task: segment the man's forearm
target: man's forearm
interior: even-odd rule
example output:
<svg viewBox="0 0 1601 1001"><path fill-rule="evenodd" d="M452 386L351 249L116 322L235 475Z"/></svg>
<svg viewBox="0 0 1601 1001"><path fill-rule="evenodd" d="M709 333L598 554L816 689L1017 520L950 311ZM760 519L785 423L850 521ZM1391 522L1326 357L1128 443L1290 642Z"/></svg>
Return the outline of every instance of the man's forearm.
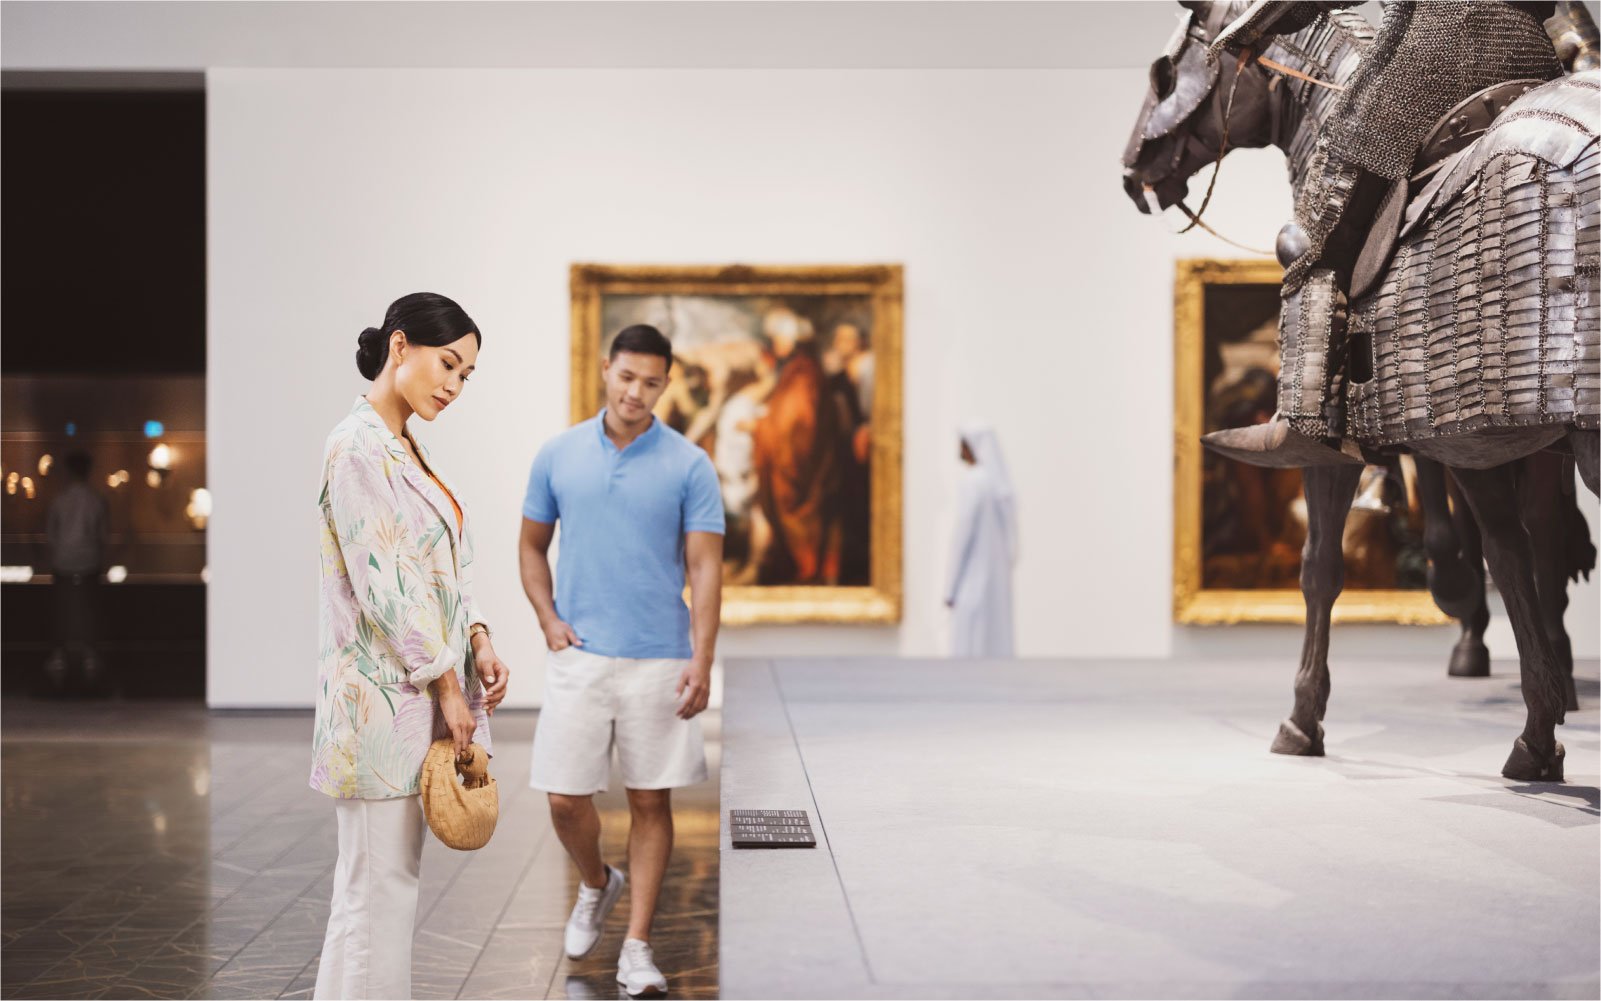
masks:
<svg viewBox="0 0 1601 1001"><path fill-rule="evenodd" d="M714 656L717 637L720 625L721 593L721 564L708 561L709 565L696 565L691 568L690 577L693 650L695 659L709 665Z"/></svg>
<svg viewBox="0 0 1601 1001"><path fill-rule="evenodd" d="M521 565L521 577L526 596L533 607L542 628L556 618L553 596L553 579L547 555L535 549L525 549L522 554Z"/></svg>

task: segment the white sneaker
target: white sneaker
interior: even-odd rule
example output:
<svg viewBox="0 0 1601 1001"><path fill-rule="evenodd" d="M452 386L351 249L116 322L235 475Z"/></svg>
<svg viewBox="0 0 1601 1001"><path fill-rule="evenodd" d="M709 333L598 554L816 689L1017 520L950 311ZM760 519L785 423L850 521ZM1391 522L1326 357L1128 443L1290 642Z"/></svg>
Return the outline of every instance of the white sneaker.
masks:
<svg viewBox="0 0 1601 1001"><path fill-rule="evenodd" d="M580 883L577 899L565 928L565 953L571 959L581 959L591 951L599 940L606 918L619 899L626 883L626 877L620 870L607 865L608 878L604 889L596 889Z"/></svg>
<svg viewBox="0 0 1601 1001"><path fill-rule="evenodd" d="M631 938L625 939L620 953L617 980L631 998L660 998L667 994L668 987L666 979L654 963L652 948L647 942Z"/></svg>

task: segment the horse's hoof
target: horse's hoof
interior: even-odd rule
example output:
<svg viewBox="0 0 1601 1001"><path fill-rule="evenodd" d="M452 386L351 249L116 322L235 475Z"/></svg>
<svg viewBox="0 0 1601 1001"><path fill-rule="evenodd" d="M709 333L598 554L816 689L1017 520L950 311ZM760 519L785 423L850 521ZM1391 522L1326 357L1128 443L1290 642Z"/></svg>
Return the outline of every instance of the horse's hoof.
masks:
<svg viewBox="0 0 1601 1001"><path fill-rule="evenodd" d="M1490 673L1490 656L1487 646L1480 642L1464 639L1454 647L1451 655L1448 672L1450 677L1488 677Z"/></svg>
<svg viewBox="0 0 1601 1001"><path fill-rule="evenodd" d="M1324 756L1324 729L1320 722L1316 727L1316 738L1310 737L1292 721L1286 719L1281 724L1271 747L1272 752L1278 754L1305 756Z"/></svg>
<svg viewBox="0 0 1601 1001"><path fill-rule="evenodd" d="M1554 752L1549 759L1543 760L1531 750L1524 739L1520 737L1515 742L1514 747L1502 770L1502 775L1507 778L1521 781L1540 782L1563 782L1565 749L1560 742L1554 742Z"/></svg>

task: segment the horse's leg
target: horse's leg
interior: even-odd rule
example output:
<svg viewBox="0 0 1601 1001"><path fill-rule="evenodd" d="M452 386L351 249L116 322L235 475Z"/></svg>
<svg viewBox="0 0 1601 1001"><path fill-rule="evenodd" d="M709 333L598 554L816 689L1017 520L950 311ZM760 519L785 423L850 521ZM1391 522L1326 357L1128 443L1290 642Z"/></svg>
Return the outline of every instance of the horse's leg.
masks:
<svg viewBox="0 0 1601 1001"><path fill-rule="evenodd" d="M1448 474L1439 462L1414 455L1418 476L1418 487L1424 515L1424 545L1429 558L1428 585L1436 605L1445 613L1461 621L1462 634L1451 654L1448 671L1451 676L1487 676L1489 672L1489 653L1482 640L1488 619L1481 559L1478 555L1478 530L1464 504L1459 504L1461 516L1454 515L1449 501ZM1470 563L1463 551L1468 548L1464 533L1470 535L1475 557Z"/></svg>
<svg viewBox="0 0 1601 1001"><path fill-rule="evenodd" d="M1534 781L1562 781L1564 748L1555 739L1554 728L1564 717L1565 692L1553 649L1541 625L1531 545L1520 515L1512 463L1485 470L1456 469L1452 472L1483 530L1482 536L1490 570L1504 598L1519 653L1522 691L1527 710L1526 726L1501 772L1506 778Z"/></svg>
<svg viewBox="0 0 1601 1001"><path fill-rule="evenodd" d="M1301 584L1306 610L1304 643L1294 689L1294 706L1290 718L1282 722L1272 746L1273 753L1318 756L1324 754L1322 722L1331 688L1327 658L1332 607L1342 588L1344 576L1343 528L1363 467L1356 465L1328 465L1303 468L1304 491L1307 503L1307 536L1303 551Z"/></svg>
<svg viewBox="0 0 1601 1001"><path fill-rule="evenodd" d="M1568 506L1574 502L1567 489L1573 473L1566 456L1549 452L1538 452L1517 462L1517 490L1523 523L1529 535L1533 558L1534 575L1542 626L1555 654L1565 690L1565 709L1575 711L1579 708L1574 680L1571 642L1565 629L1564 616L1568 603L1565 549Z"/></svg>
<svg viewBox="0 0 1601 1001"><path fill-rule="evenodd" d="M1570 430L1567 438L1574 456L1581 477L1592 494L1601 495L1601 485L1597 483L1601 476L1598 472L1598 465L1601 465L1601 431L1591 430Z"/></svg>
<svg viewBox="0 0 1601 1001"><path fill-rule="evenodd" d="M1447 469L1445 477L1451 502L1451 516L1460 546L1462 566L1471 579L1477 607L1464 621L1464 634L1453 653L1453 674L1457 676L1486 677L1490 675L1490 654L1484 640L1491 613L1486 594L1487 579L1481 528L1455 480Z"/></svg>

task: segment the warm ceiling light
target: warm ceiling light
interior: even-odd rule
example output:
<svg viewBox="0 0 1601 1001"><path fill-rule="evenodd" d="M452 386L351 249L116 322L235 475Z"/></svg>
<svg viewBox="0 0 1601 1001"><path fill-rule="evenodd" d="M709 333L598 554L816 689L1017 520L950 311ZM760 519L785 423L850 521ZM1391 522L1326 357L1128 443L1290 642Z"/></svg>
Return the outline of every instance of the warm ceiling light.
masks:
<svg viewBox="0 0 1601 1001"><path fill-rule="evenodd" d="M35 499L35 485L32 477L23 477L21 480L21 487L27 499Z"/></svg>
<svg viewBox="0 0 1601 1001"><path fill-rule="evenodd" d="M48 475L54 461L50 454L45 454L39 459L38 466L38 472L41 477Z"/></svg>
<svg viewBox="0 0 1601 1001"><path fill-rule="evenodd" d="M16 495L20 481L20 475L14 470L6 477L5 486L5 490L8 495Z"/></svg>
<svg viewBox="0 0 1601 1001"><path fill-rule="evenodd" d="M212 512L212 499L208 490L204 488L198 488L191 492L190 501L185 513L195 528L201 530L205 529L208 520Z"/></svg>
<svg viewBox="0 0 1601 1001"><path fill-rule="evenodd" d="M164 443L155 446L151 451L148 458L148 463L151 469L161 472L167 472L171 467L173 456L172 448Z"/></svg>

